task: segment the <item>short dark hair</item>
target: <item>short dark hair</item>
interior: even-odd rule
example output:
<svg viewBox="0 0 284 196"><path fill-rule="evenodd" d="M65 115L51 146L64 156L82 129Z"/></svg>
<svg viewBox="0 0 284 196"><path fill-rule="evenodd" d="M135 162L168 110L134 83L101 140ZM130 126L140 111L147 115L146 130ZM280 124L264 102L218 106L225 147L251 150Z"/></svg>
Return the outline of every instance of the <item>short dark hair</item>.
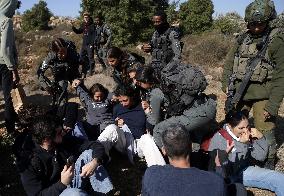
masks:
<svg viewBox="0 0 284 196"><path fill-rule="evenodd" d="M155 16L160 16L163 21L166 22L167 20L167 14L162 10L157 10L154 15Z"/></svg>
<svg viewBox="0 0 284 196"><path fill-rule="evenodd" d="M148 66L143 66L145 67L140 67L137 69L135 78L137 81L146 83L155 84L159 83L159 82L155 74L155 70L152 67Z"/></svg>
<svg viewBox="0 0 284 196"><path fill-rule="evenodd" d="M32 133L33 141L38 144L41 145L45 139L54 139L56 135L56 128L58 128L61 124L60 120L56 117L46 114L47 115L42 115L35 118L33 123L32 124L31 128Z"/></svg>
<svg viewBox="0 0 284 196"><path fill-rule="evenodd" d="M115 95L118 96L125 96L133 98L136 98L138 96L139 98L139 95L138 90L134 89L132 86L126 85L120 85L122 86L118 86L114 92Z"/></svg>
<svg viewBox="0 0 284 196"><path fill-rule="evenodd" d="M191 154L191 140L189 132L182 125L174 124L174 125L170 125L162 134L162 143L168 157L173 158L178 157L182 157L184 158Z"/></svg>
<svg viewBox="0 0 284 196"><path fill-rule="evenodd" d="M89 93L92 98L94 97L92 96L94 96L96 92L102 92L104 95L104 100L108 94L108 89L106 89L103 85L99 83L94 83L96 84L93 84L89 90Z"/></svg>
<svg viewBox="0 0 284 196"><path fill-rule="evenodd" d="M248 114L247 110L239 111L233 110L229 112L228 113L225 118L225 122L229 124L232 128L236 127L242 120L248 119Z"/></svg>
<svg viewBox="0 0 284 196"><path fill-rule="evenodd" d="M123 57L123 52L120 48L116 47L112 47L108 50L107 54L107 58L111 58L120 59Z"/></svg>

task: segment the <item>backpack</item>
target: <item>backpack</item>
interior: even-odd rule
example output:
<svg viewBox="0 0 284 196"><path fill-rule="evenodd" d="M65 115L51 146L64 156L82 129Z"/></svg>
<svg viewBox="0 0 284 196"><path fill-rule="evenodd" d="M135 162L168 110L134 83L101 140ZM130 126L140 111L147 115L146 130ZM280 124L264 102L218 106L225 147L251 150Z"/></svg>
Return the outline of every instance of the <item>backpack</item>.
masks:
<svg viewBox="0 0 284 196"><path fill-rule="evenodd" d="M167 112L170 116L179 114L183 112L184 110L192 105L196 97L201 97L203 91L206 89L207 83L206 79L204 75L200 70L193 66L173 61L164 67L161 72L161 89L170 103Z"/></svg>
<svg viewBox="0 0 284 196"><path fill-rule="evenodd" d="M230 144L233 142L233 138L231 136L226 130L222 128L222 129L219 130L219 131L211 133L211 134L204 138L200 146L200 149L206 152L208 151L210 144L211 140L215 134L219 133L220 135L228 141L229 141L229 145Z"/></svg>

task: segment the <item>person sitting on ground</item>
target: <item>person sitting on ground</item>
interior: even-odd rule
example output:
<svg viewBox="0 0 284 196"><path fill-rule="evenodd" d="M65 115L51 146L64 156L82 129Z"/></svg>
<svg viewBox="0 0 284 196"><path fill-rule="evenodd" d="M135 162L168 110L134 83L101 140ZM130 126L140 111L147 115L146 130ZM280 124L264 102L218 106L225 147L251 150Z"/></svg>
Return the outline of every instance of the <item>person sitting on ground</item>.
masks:
<svg viewBox="0 0 284 196"><path fill-rule="evenodd" d="M56 120L53 116L45 115L36 116L31 126L32 138L32 142L34 143L35 147L31 153L26 165L26 167L21 167L22 169L20 173L23 186L28 196L43 195L43 196L58 195L62 193L71 183L74 174L74 166L70 160L72 156L74 161L79 155L89 157L89 161L83 160L81 164L85 166L79 168L80 170L81 177L88 177L94 175L96 168L104 161L104 147L98 142L90 142L74 137L65 137L67 130L62 129L61 121ZM80 186L75 187L85 189L82 182ZM76 167L78 167L76 162Z"/></svg>
<svg viewBox="0 0 284 196"><path fill-rule="evenodd" d="M139 63L137 59L131 54L121 50L120 48L116 47L112 47L108 50L107 55L107 61L110 66L113 67L113 77L118 86L124 85L128 85L132 82L131 81L129 77L127 69L131 66L136 63Z"/></svg>
<svg viewBox="0 0 284 196"><path fill-rule="evenodd" d="M93 84L91 88L87 91L85 85L79 80L77 79L73 81L72 85L76 90L76 92L84 106L86 113L86 122L83 122L83 126L88 136L89 140L96 140L101 131L104 130L107 125L114 123L113 116L113 108L114 104L112 100L114 95L108 91L104 86L98 83Z"/></svg>
<svg viewBox="0 0 284 196"><path fill-rule="evenodd" d="M242 182L245 186L266 189L267 189L276 193L276 195L284 195L284 188L283 184L284 180L284 174L280 172L259 167L267 157L268 149L268 144L266 139L261 132L254 128L251 129L245 112L230 111L226 116L224 127L214 135L210 141L209 148L209 152L217 149L221 150L228 155L227 158L223 160L221 164L224 169L224 174L233 182Z"/></svg>
<svg viewBox="0 0 284 196"><path fill-rule="evenodd" d="M179 125L170 125L162 134L162 141L163 145L162 150L163 154L169 158L169 165L160 166L158 165L152 166L147 169L143 178L142 185L142 196L170 196L174 195L183 196L189 195L200 196L205 196L209 195L214 196L221 196L226 195L226 191L224 181L222 178L214 173L200 170L191 166L190 162L191 152L191 141L189 132L186 129Z"/></svg>
<svg viewBox="0 0 284 196"><path fill-rule="evenodd" d="M63 100L67 103L67 92L68 82L72 83L73 80L80 77L79 68L79 56L77 52L75 44L71 41L65 40L62 38L57 38L51 42L50 51L47 56L39 67L37 72L40 84L42 88L50 93L53 97L53 106L58 107ZM52 74L53 81L46 76L46 72L49 68L51 70Z"/></svg>
<svg viewBox="0 0 284 196"><path fill-rule="evenodd" d="M154 126L160 122L165 119L165 106L167 103L167 101L163 93L159 87L158 89L159 80L156 78L155 71L152 67L148 66L144 66L146 67L141 67L137 70L135 78L136 81L136 85L140 87L142 96L142 106L145 112L147 117L147 121L149 124L149 129L152 130Z"/></svg>
<svg viewBox="0 0 284 196"><path fill-rule="evenodd" d="M120 104L117 104L114 108L114 113L113 117L115 118L116 124L109 125L105 129L100 135L98 139L104 146L107 154L109 154L110 149L113 147L120 152L125 154L127 151L128 158L133 164L133 155L136 156L137 155L140 157L145 156L146 161L148 166L156 164L162 165L166 163L165 162L159 150L155 144L151 135L146 133L146 126L145 128L146 119L144 111L142 108L140 99L139 94L136 90L129 86L122 86L115 91L115 95L119 98Z"/></svg>

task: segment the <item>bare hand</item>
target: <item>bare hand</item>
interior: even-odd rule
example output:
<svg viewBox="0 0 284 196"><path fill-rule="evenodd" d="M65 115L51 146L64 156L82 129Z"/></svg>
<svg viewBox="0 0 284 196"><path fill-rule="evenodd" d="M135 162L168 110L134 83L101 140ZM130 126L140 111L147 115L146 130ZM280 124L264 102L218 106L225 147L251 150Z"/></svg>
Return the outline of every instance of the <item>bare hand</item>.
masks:
<svg viewBox="0 0 284 196"><path fill-rule="evenodd" d="M256 138L259 139L263 137L263 135L260 131L255 128L251 128L250 133L250 134L252 138Z"/></svg>
<svg viewBox="0 0 284 196"><path fill-rule="evenodd" d="M248 142L250 138L250 134L248 130L246 131L245 131L239 134L240 142L243 143L247 143Z"/></svg>
<svg viewBox="0 0 284 196"><path fill-rule="evenodd" d="M19 76L18 71L19 70L16 69L12 70L13 78L13 82L15 86L19 83L20 79Z"/></svg>
<svg viewBox="0 0 284 196"><path fill-rule="evenodd" d="M74 175L74 170L73 172L74 167L73 165L69 167L66 166L68 165L65 165L61 173L61 180L60 180L62 184L64 184L66 186L70 184L72 180Z"/></svg>
<svg viewBox="0 0 284 196"><path fill-rule="evenodd" d="M72 83L72 87L75 88L77 88L82 82L82 81L78 79L74 79Z"/></svg>
<svg viewBox="0 0 284 196"><path fill-rule="evenodd" d="M218 153L218 149L217 151L217 155L216 153L215 161L216 167L220 167L221 165Z"/></svg>
<svg viewBox="0 0 284 196"><path fill-rule="evenodd" d="M264 115L263 113L264 117L265 121L266 120L270 118L271 118L271 114L269 112L265 111L264 110Z"/></svg>
<svg viewBox="0 0 284 196"><path fill-rule="evenodd" d="M228 139L227 141L227 145L226 150L227 153L230 153L234 146L234 141L231 142L231 145Z"/></svg>
<svg viewBox="0 0 284 196"><path fill-rule="evenodd" d="M142 101L141 104L143 109L145 110L150 107L150 104L146 101Z"/></svg>
<svg viewBox="0 0 284 196"><path fill-rule="evenodd" d="M151 52L152 47L151 46L151 45L147 43L148 44L143 44L142 49L143 51L147 53Z"/></svg>
<svg viewBox="0 0 284 196"><path fill-rule="evenodd" d="M86 164L82 167L82 171L80 175L82 177L88 177L92 175L93 175L95 170L98 165L97 160L95 157L92 161Z"/></svg>
<svg viewBox="0 0 284 196"><path fill-rule="evenodd" d="M122 127L124 124L124 120L120 118L116 118L115 121L117 122L117 126L120 127Z"/></svg>
<svg viewBox="0 0 284 196"><path fill-rule="evenodd" d="M117 96L113 95L111 101L112 102L118 102L118 100L119 100Z"/></svg>

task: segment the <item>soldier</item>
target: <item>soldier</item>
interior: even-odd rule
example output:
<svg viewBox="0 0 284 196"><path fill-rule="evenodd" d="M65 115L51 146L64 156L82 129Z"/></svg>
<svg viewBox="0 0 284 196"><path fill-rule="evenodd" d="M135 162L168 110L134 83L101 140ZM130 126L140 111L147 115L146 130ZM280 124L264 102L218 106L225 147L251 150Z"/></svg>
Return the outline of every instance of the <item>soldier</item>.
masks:
<svg viewBox="0 0 284 196"><path fill-rule="evenodd" d="M84 75L85 78L88 72L88 75L92 75L93 74L94 64L95 64L94 59L94 52L95 32L95 28L93 20L91 17L89 12L84 12L83 14L84 20L79 29L75 28L73 25L74 23L72 22L72 30L77 34L82 34L83 32L83 41L81 50L80 55L80 62L82 62L83 63L82 72ZM87 60L86 61L86 56L89 59Z"/></svg>
<svg viewBox="0 0 284 196"><path fill-rule="evenodd" d="M163 95L164 96L157 94L156 97L163 97L163 102L168 104L164 104L166 116L164 120L155 125L153 130L153 134L156 144L160 147L162 147L161 136L164 131L170 126L174 124L179 124L184 126L191 134L194 143L200 143L204 136L214 129L215 118L216 114L216 105L215 101L209 98L205 94L201 93L205 90L207 83L205 78L201 71L189 65L185 65L176 62L172 62L165 67L162 71L160 85ZM138 79L139 74L137 76ZM154 107L152 109L153 112Z"/></svg>
<svg viewBox="0 0 284 196"><path fill-rule="evenodd" d="M180 39L180 34L177 29L178 28L172 27L171 27L167 21L167 15L162 11L157 11L153 17L153 23L156 30L155 31L149 44L143 44L142 48L144 52L150 52L152 56L152 65L155 70L159 79L160 73L163 67L173 60L178 61L180 61L181 57L181 51L182 51Z"/></svg>
<svg viewBox="0 0 284 196"><path fill-rule="evenodd" d="M270 27L270 22L277 17L273 1L265 0L257 0L248 5L245 12L245 19L248 29L245 33L239 36L234 47L228 56L224 69L222 83L223 91L228 93L227 106L228 111L235 107L238 110L248 109L249 112L253 107L253 115L256 128L262 132L266 138L269 144L269 149L268 158L266 164L266 168L274 168L276 151L276 142L274 133L275 125L275 117L277 113L284 95L284 59L283 55L284 51L284 34L282 29Z"/></svg>
<svg viewBox="0 0 284 196"><path fill-rule="evenodd" d="M111 45L112 37L112 33L110 28L107 24L103 22L103 17L99 15L98 14L95 18L94 22L95 24L95 50L100 63L101 63L104 68L106 68L106 56L107 52Z"/></svg>
<svg viewBox="0 0 284 196"><path fill-rule="evenodd" d="M37 73L39 78L40 84L42 88L50 93L53 97L53 105L55 110L60 104L62 100L67 101L67 92L68 82L72 83L72 81L80 76L79 71L79 56L76 50L76 48L73 42L60 38L56 38L58 39L53 40L50 47L50 51L47 56L39 67ZM53 81L46 77L46 72L49 68L52 72Z"/></svg>

